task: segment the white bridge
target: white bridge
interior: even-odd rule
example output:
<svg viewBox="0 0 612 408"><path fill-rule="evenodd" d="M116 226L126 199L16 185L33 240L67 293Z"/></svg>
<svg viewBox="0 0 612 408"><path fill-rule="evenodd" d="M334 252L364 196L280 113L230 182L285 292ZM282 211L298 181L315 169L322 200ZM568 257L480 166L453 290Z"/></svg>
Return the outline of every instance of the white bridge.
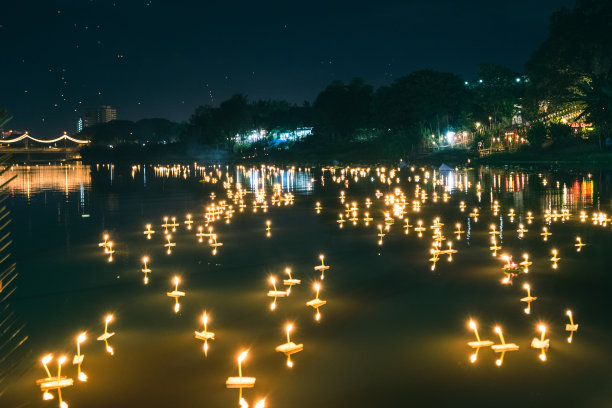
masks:
<svg viewBox="0 0 612 408"><path fill-rule="evenodd" d="M12 139L0 139L0 152L37 154L40 153L70 153L77 152L81 147L90 143L90 140L83 140L71 137L65 131L63 135L53 139L39 139L32 136L25 132L24 134ZM57 144L63 141L62 145Z"/></svg>

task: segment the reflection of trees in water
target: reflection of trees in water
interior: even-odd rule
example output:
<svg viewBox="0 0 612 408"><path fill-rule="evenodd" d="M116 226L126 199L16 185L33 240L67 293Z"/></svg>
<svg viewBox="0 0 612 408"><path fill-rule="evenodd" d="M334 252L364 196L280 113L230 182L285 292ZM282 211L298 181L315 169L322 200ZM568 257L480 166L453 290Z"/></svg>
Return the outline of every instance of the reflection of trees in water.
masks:
<svg viewBox="0 0 612 408"><path fill-rule="evenodd" d="M7 190L8 184L17 176L6 177L9 167L7 166L8 156L0 156L0 177L4 180L0 186L0 398L8 388L9 378L15 377L16 367L23 350L22 346L29 337L24 333L24 325L12 309L10 303L11 297L17 288L16 279L18 275L15 263L10 260L10 249L12 240L9 230L11 218L5 203L8 196Z"/></svg>

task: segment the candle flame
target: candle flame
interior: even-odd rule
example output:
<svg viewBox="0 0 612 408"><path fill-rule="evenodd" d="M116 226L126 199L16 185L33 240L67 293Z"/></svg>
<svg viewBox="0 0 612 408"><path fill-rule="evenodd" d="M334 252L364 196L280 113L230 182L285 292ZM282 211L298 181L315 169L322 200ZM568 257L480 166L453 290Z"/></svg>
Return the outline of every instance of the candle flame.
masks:
<svg viewBox="0 0 612 408"><path fill-rule="evenodd" d="M238 362L239 364L243 362L246 358L249 350L247 350L249 349L245 350L240 354L238 358Z"/></svg>
<svg viewBox="0 0 612 408"><path fill-rule="evenodd" d="M42 364L45 365L49 363L52 359L53 358L52 354L49 354L45 356L41 359Z"/></svg>

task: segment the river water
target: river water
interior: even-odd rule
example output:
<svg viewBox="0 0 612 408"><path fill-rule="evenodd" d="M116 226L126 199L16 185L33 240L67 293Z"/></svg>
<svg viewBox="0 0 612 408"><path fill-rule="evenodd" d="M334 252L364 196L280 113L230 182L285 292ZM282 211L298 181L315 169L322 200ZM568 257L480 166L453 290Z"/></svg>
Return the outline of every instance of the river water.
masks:
<svg viewBox="0 0 612 408"><path fill-rule="evenodd" d="M11 315L1 334L4 351L18 344L4 363L10 373L0 384L1 407L57 407L59 395L45 402L35 380L47 377L40 359L51 352L50 372L56 376L58 356L67 355L61 374L74 379L75 385L62 389L62 398L72 407L238 407L239 391L225 388L226 377L238 376L237 356L248 348L241 375L256 377L255 387L242 392L250 407L263 397L268 407L464 406L612 406L612 320L610 228L612 174L602 171L467 168L440 173L437 168L312 168L220 166L76 165L15 166L6 174L19 176L9 185L6 203L11 212L11 261L15 261L17 278L3 289L3 311ZM472 363L470 319L476 321L481 339L501 343L493 327L500 325L506 342L518 344L519 350L499 354L484 346ZM300 282L270 310L270 275L282 281L286 266ZM209 223L221 244L215 255L206 238L198 243L197 226L206 226L205 211L213 203L222 208ZM526 252L533 263L526 274L518 271L511 284L502 284L505 253L518 263ZM431 257L434 218L440 217L443 249L452 241L452 262L441 253L432 271ZM292 323L291 341L305 345L302 351L292 355L293 369L274 347L286 342L285 324ZM88 339L81 345L87 382L77 381L77 368L72 363L78 334L86 330ZM206 353L193 331L203 329L201 318L205 309L209 317L208 330L215 333ZM170 255L164 245L164 217L177 217ZM544 323L549 344L544 362L540 350L529 347ZM96 338L104 332L104 318L113 314L109 327L112 356ZM320 283L320 321L306 302L315 298L314 283ZM180 310L175 314L175 300L166 294L174 290L173 277L179 276ZM315 269L321 253L330 267L323 280ZM568 308L579 327L568 343ZM100 243L106 233L113 244L112 262ZM144 284L142 256L149 256L149 282ZM525 283L530 283L530 314L525 314ZM493 257L490 237L502 248ZM553 268L552 251L557 249L557 268ZM454 232L458 222L463 232L459 240ZM357 216L344 210L355 203ZM151 240L142 232L151 223ZM587 245L578 251L577 236ZM544 241L543 227L552 233ZM519 223L527 230L519 237ZM187 213L194 222L188 230Z"/></svg>

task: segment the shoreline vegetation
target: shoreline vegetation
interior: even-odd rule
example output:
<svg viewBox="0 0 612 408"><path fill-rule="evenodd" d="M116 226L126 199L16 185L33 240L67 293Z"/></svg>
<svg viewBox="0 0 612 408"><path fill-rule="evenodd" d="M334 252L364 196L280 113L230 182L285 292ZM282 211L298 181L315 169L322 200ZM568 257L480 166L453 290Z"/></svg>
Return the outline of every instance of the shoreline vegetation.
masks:
<svg viewBox="0 0 612 408"><path fill-rule="evenodd" d="M423 165L476 166L480 165L496 167L513 166L531 166L538 167L563 166L573 168L579 168L585 166L608 167L612 168L612 151L603 151L598 146L590 144L556 148L552 147L536 151L528 149L511 152L498 152L481 157L476 150L460 149L452 149L429 153L417 153L401 155L396 152L390 152L375 144L365 142L352 145L342 150L298 144L291 149L265 152L255 155L251 152L230 155L222 149L206 148L186 148L180 144L166 146L162 149L155 146L145 149L127 146L114 148L112 153L107 150L92 149L79 160L87 164L106 162L129 164L141 163L148 164L194 163L203 164L227 164L246 163L255 165L262 164L272 164L327 166L336 165L340 166L357 164L368 165L384 164L397 165L402 161L410 165Z"/></svg>

